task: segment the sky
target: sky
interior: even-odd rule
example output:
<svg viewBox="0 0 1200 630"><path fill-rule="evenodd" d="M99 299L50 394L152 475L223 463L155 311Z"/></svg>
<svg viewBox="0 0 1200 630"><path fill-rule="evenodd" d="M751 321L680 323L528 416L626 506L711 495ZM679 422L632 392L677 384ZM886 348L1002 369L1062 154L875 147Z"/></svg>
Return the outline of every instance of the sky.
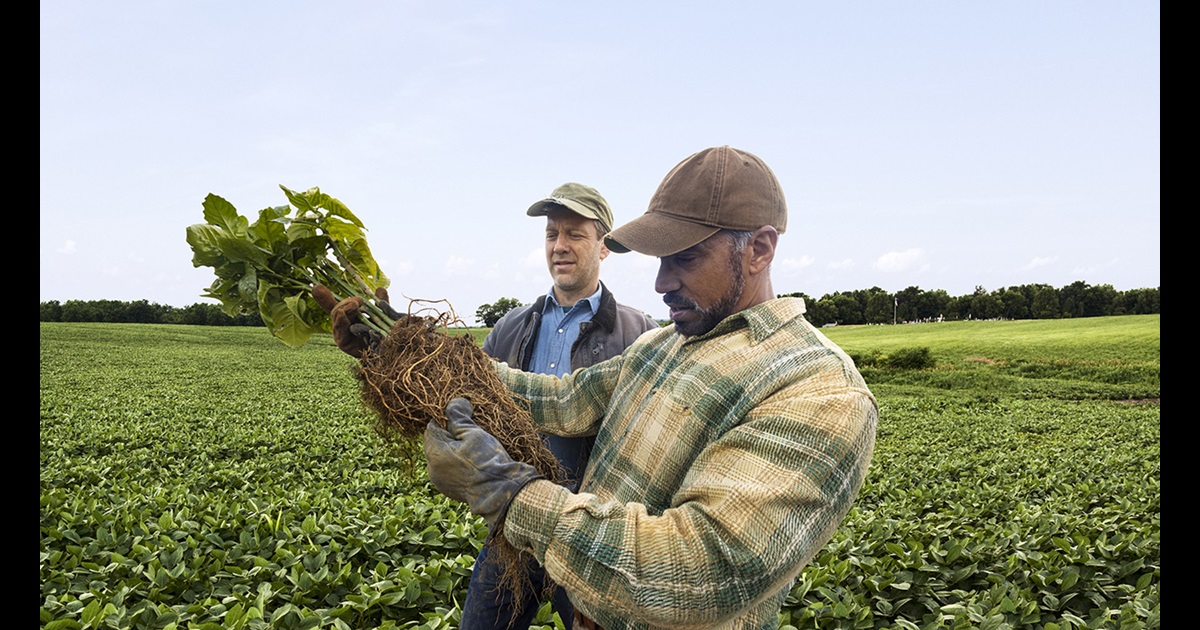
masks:
<svg viewBox="0 0 1200 630"><path fill-rule="evenodd" d="M370 248L390 279L393 304L441 300L469 325L478 307L508 296L528 304L551 287L543 246L545 217L527 217L525 209L568 180L591 185L610 202L618 226L644 213L656 187L675 164L701 149L726 144L764 159L781 182L790 215L771 270L774 291L812 296L871 288L943 290L954 296L1033 283L1062 287L1079 281L1123 291L1160 285L1160 3L1142 0L1007 0L1003 2L629 1L389 2L42 0L40 12L40 300L143 300L176 307L217 302L201 295L215 278L211 267L194 267L185 228L204 221L202 203L211 192L253 220L262 208L287 204L280 186L300 191L315 187L345 203L365 224ZM657 258L629 252L607 257L600 276L619 300L666 320L666 307L653 289Z"/></svg>

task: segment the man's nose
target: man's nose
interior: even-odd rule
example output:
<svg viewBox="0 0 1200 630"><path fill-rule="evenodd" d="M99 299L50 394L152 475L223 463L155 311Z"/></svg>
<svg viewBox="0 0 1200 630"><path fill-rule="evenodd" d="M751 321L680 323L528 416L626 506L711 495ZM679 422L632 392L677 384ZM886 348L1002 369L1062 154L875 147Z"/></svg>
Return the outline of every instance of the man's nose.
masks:
<svg viewBox="0 0 1200 630"><path fill-rule="evenodd" d="M678 290L681 286L675 274L669 269L665 263L661 263L656 277L655 284L655 291L660 294Z"/></svg>

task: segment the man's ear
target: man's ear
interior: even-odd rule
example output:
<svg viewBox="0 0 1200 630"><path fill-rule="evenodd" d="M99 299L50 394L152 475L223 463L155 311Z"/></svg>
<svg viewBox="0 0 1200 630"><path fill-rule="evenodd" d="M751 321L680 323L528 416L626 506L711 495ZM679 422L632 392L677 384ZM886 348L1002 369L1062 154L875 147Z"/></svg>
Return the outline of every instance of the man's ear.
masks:
<svg viewBox="0 0 1200 630"><path fill-rule="evenodd" d="M603 237L601 237L599 247L599 254L600 260L604 260L611 252L607 247Z"/></svg>
<svg viewBox="0 0 1200 630"><path fill-rule="evenodd" d="M768 268L773 260L778 239L778 232L774 227L768 225L755 230L750 240L748 270L752 273L759 273Z"/></svg>

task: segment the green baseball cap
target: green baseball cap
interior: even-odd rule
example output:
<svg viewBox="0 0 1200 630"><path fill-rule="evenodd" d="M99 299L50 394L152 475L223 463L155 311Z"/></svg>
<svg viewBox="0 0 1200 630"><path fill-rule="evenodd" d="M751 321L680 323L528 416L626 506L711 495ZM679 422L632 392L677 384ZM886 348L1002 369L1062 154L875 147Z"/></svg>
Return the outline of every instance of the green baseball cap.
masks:
<svg viewBox="0 0 1200 630"><path fill-rule="evenodd" d="M605 233L612 230L613 216L611 210L607 202L596 189L585 185L573 182L568 182L554 189L550 196L535 203L528 208L527 216L545 216L552 210L558 208L565 208L587 218L599 220Z"/></svg>

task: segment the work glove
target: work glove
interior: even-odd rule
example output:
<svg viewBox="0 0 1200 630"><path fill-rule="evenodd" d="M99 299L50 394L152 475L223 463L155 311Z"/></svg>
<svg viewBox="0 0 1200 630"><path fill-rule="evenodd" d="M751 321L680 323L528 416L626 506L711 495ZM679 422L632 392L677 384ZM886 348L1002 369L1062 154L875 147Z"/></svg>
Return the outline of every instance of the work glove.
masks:
<svg viewBox="0 0 1200 630"><path fill-rule="evenodd" d="M380 333L360 321L364 300L359 296L354 296L338 301L325 285L315 284L312 291L313 297L330 316L334 341L339 349L356 358L361 358L366 349L376 350L382 338ZM395 321L404 315L395 311L390 305L388 293L385 288L375 288L376 306Z"/></svg>
<svg viewBox="0 0 1200 630"><path fill-rule="evenodd" d="M527 483L544 477L532 465L513 460L496 438L475 424L472 417L473 408L465 398L454 398L446 408L447 421L444 429L435 420L428 423L424 436L424 450L427 462L428 476L435 487L446 496L466 504L473 513L484 518L491 530L502 523L512 499Z"/></svg>

